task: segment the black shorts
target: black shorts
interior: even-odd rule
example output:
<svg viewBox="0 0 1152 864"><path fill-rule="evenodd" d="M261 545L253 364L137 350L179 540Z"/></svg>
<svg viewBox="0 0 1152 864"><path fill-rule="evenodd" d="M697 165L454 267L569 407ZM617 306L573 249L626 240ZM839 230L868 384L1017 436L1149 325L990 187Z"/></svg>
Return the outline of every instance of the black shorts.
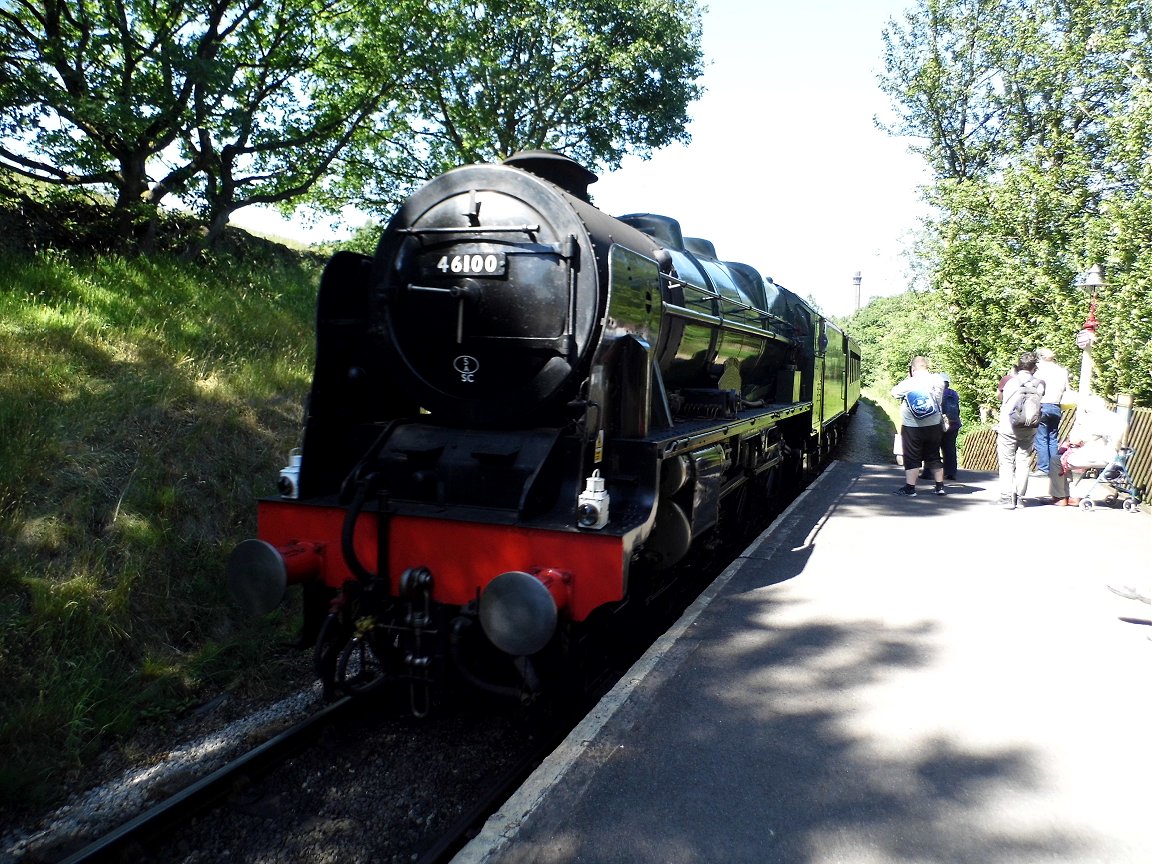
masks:
<svg viewBox="0 0 1152 864"><path fill-rule="evenodd" d="M918 468L922 465L929 469L943 466L941 455L942 425L937 424L925 427L901 426L901 435L903 454L903 467L907 470Z"/></svg>

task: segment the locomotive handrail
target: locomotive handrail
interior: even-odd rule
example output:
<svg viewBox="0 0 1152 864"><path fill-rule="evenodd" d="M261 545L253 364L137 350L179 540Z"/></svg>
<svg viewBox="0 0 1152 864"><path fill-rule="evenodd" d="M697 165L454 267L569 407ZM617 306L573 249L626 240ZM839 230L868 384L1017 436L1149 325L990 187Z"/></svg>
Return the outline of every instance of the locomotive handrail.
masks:
<svg viewBox="0 0 1152 864"><path fill-rule="evenodd" d="M438 234L467 233L471 234L484 233L522 233L531 234L540 232L540 225L525 225L497 226L469 226L447 227L413 228L398 228L398 233L409 235Z"/></svg>
<svg viewBox="0 0 1152 864"><path fill-rule="evenodd" d="M711 325L731 331L740 332L759 337L766 337L784 342L792 342L788 337L766 328L758 327L690 309L675 304L665 303L664 310L668 313L675 316L700 323Z"/></svg>
<svg viewBox="0 0 1152 864"><path fill-rule="evenodd" d="M661 278L665 279L669 284L676 284L682 288L691 288L710 299L721 301L739 309L754 313L755 316L763 320L787 326L787 321L779 316L751 305L742 301L730 298L704 285L694 283L666 273L661 273ZM686 308L669 306L668 308Z"/></svg>

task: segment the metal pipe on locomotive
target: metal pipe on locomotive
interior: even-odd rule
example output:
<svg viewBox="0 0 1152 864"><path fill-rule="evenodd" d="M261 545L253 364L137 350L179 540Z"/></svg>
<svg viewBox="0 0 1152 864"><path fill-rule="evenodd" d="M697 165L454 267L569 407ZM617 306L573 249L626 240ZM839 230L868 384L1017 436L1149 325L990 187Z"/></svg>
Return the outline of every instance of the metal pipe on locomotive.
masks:
<svg viewBox="0 0 1152 864"><path fill-rule="evenodd" d="M438 686L457 679L499 693L529 694L578 667L583 634L594 622L662 591L671 569L702 538L741 517L742 508L794 489L832 453L859 398L859 352L852 340L795 295L744 264L719 261L710 243L683 237L675 219L647 214L613 218L593 206L587 189L597 176L570 159L547 151L527 151L501 163L460 167L429 182L409 198L386 227L373 257L340 251L327 264L318 291L316 359L302 445L281 475L281 495L258 501L258 538L242 542L229 557L225 573L233 593L254 613L272 611L290 583L303 585L304 637L315 644L317 670L329 694L363 692L392 682L409 685L413 711L426 711Z"/></svg>

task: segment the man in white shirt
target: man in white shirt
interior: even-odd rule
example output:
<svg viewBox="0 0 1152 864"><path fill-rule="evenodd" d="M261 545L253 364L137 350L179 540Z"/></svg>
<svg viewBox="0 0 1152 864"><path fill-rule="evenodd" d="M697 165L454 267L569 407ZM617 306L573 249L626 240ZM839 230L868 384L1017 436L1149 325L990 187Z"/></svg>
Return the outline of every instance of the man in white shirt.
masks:
<svg viewBox="0 0 1152 864"><path fill-rule="evenodd" d="M1031 455L1038 427L1014 425L1012 413L1019 392L1022 388L1042 390L1045 385L1035 375L1037 360L1034 352L1026 352L1020 355L1017 365L1018 372L1005 384L997 429L997 447L1000 496L1000 504L1004 509L1013 510L1022 503L1027 491ZM1055 465L1059 468L1058 458Z"/></svg>
<svg viewBox="0 0 1152 864"><path fill-rule="evenodd" d="M930 372L927 358L917 355L909 365L909 377L898 383L891 389L891 395L901 401L901 439L906 483L896 490L896 494L912 497L916 495L916 483L922 467L935 480L934 491L937 496L947 495L944 485L944 470L941 456L942 420L941 401L945 387L944 380L939 374Z"/></svg>

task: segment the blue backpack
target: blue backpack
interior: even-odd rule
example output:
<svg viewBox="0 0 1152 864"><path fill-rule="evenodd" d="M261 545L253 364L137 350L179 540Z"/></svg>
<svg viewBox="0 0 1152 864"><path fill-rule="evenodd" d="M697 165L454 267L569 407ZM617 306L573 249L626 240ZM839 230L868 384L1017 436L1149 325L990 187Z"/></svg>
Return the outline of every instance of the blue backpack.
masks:
<svg viewBox="0 0 1152 864"><path fill-rule="evenodd" d="M907 393L905 397L906 402L913 415L918 418L925 418L939 412L939 407L935 399L930 391L922 391L914 390Z"/></svg>
<svg viewBox="0 0 1152 864"><path fill-rule="evenodd" d="M946 389L943 396L942 403L942 413L947 417L954 428L959 427L960 423L960 406L959 397L955 390Z"/></svg>

